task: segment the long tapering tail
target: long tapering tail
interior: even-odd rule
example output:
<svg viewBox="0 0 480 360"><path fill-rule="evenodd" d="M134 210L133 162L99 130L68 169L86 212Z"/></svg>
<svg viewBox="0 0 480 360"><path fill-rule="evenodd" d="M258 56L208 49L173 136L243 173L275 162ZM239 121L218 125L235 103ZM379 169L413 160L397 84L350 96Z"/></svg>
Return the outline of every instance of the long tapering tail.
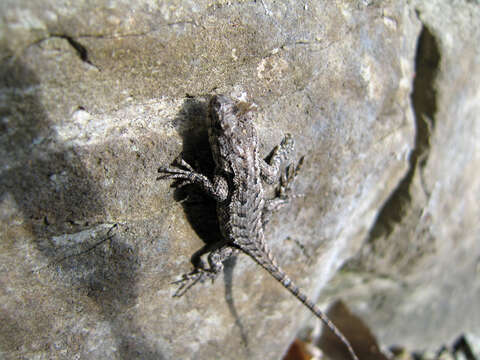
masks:
<svg viewBox="0 0 480 360"><path fill-rule="evenodd" d="M333 323L324 312L321 311L319 307L314 304L293 282L276 263L272 254L265 244L263 244L265 247L261 249L256 248L242 249L245 252L250 256L261 266L266 270L309 309L340 339L347 348L351 356L354 360L358 360L358 358L350 343L343 334Z"/></svg>

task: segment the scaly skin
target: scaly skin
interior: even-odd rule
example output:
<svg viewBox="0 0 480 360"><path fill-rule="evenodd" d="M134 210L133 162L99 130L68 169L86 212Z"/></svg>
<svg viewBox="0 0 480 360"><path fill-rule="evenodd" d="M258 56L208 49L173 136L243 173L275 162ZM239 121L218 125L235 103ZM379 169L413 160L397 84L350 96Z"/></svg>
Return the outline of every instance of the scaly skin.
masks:
<svg viewBox="0 0 480 360"><path fill-rule="evenodd" d="M265 199L263 181L272 184L278 181L281 165L288 160L294 149L294 143L291 135L287 134L280 144L275 149L268 164L260 157L258 150L258 139L253 123L253 115L246 103L236 103L226 96L216 95L210 100L207 121L210 145L215 165L215 172L212 181L205 176L194 171L192 167L180 158L177 162L180 168L160 167L161 179L173 179L180 180L182 186L188 184L197 184L217 201L217 214L223 240L208 256L208 266L204 262L177 282L181 284L175 296L182 296L191 286L205 278L214 278L223 270L223 262L240 250L247 254L267 271L329 327L346 346L354 360L358 359L350 343L331 321L291 280L278 265L264 239L264 227L271 213L287 203L291 190L291 186L303 162L303 157L295 167L288 166L286 172L281 178L278 196L273 199Z"/></svg>

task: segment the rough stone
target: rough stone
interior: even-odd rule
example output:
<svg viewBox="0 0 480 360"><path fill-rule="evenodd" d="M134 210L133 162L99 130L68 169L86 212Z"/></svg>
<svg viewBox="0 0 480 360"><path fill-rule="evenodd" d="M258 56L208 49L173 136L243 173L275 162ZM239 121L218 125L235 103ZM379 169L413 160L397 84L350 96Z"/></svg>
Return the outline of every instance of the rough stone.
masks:
<svg viewBox="0 0 480 360"><path fill-rule="evenodd" d="M480 77L479 48L476 44L480 43L480 7L474 2L419 1L414 5L422 26L416 52L416 74L413 86L412 99L416 122L416 135L415 146L410 157L410 168L396 189L382 207L361 251L345 265L331 289L349 287L348 292L344 295L350 308L370 325L384 346L401 345L415 351L437 351L442 344L450 343L463 333L480 334L480 285L479 277L480 261L480 179L478 170L480 166L480 147L478 141L480 133Z"/></svg>
<svg viewBox="0 0 480 360"><path fill-rule="evenodd" d="M335 2L261 1L162 1L73 3L54 0L37 3L25 0L0 2L0 190L0 350L4 358L94 359L279 359L310 313L245 255L230 263L216 283L197 286L180 299L171 298L176 288L170 282L191 269L190 256L217 236L212 202L187 189L178 192L165 182L156 181L158 165L169 164L182 150L188 160L207 172L211 165L204 124L205 96L214 93L245 94L259 106L256 123L266 156L287 131L296 139L298 155L308 156L297 190L304 194L272 219L266 235L281 265L314 299L346 260L361 252L349 266L356 271L352 276L340 275L329 293L344 300L379 329L382 345L414 337L409 319L431 304L432 294L462 292L456 301L452 295L439 304L448 307L450 317L468 300L478 299L478 257L473 259L475 230L478 238L478 159L478 101L478 64L474 49L468 47L479 35L472 27L479 8L475 3L438 4L452 13L449 32L439 23L446 18L432 6L400 1L339 1ZM415 103L415 52L419 36L429 47L434 37L439 54L433 112ZM386 235L376 236L386 205L413 164L420 169L412 175L414 190L401 218L417 222L414 228L401 228L398 221ZM417 145L413 108L430 118L426 144ZM444 318L437 314L434 321L412 329L429 330ZM425 285L425 281L449 274L459 275ZM470 274L470 283L459 284L460 275ZM461 31L470 11L471 29ZM469 34L465 42L455 41L459 33ZM414 161L411 152L426 147ZM394 299L382 308L382 296ZM458 6L461 17L452 15Z"/></svg>

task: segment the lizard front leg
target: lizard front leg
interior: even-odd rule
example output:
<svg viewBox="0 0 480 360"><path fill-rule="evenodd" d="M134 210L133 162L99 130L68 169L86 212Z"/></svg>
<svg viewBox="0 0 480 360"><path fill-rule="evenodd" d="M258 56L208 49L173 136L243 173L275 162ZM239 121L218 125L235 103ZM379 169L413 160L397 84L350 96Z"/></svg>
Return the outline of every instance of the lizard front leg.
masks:
<svg viewBox="0 0 480 360"><path fill-rule="evenodd" d="M286 134L281 143L274 148L273 153L268 163L265 161L260 161L260 165L261 175L264 180L269 184L274 184L278 179L280 172L281 165L290 158L294 150L294 141L291 134Z"/></svg>
<svg viewBox="0 0 480 360"><path fill-rule="evenodd" d="M265 201L265 203L262 214L262 222L264 226L268 223L272 214L279 209L284 206L289 202L292 197L299 197L303 195L292 195L292 185L300 170L303 165L304 159L303 155L298 162L296 166L294 166L291 164L286 167L285 172L281 174L279 186L276 190L276 195L273 199L269 199Z"/></svg>
<svg viewBox="0 0 480 360"><path fill-rule="evenodd" d="M190 184L197 184L209 195L219 202L226 200L228 196L228 183L226 179L219 175L214 175L213 182L204 175L197 172L182 158L178 157L174 162L175 167L159 167L158 172L162 175L157 178L157 180L164 179L171 179L180 180L178 187L181 187Z"/></svg>
<svg viewBox="0 0 480 360"><path fill-rule="evenodd" d="M281 175L280 178L279 186L276 191L276 197L270 200L266 200L262 215L262 221L264 225L269 221L271 214L286 204L292 196L292 184L303 164L304 157L302 156L296 166L289 164ZM294 150L294 140L290 134L286 134L282 141L273 151L272 157L269 162L261 161L260 164L261 174L263 178L267 183L272 184L278 180L280 172L281 165L289 160Z"/></svg>

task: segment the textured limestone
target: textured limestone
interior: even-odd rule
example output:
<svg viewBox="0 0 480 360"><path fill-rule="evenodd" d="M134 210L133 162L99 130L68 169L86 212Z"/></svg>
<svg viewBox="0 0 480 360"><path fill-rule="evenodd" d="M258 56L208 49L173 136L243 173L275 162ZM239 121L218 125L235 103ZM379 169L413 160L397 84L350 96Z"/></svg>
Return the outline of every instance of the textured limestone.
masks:
<svg viewBox="0 0 480 360"><path fill-rule="evenodd" d="M480 334L480 311L477 305L480 300L479 262L480 246L480 176L480 148L478 140L480 133L480 69L478 44L480 40L480 8L478 2L456 2L432 1L415 4L422 28L418 41L416 60L416 74L412 96L417 132L414 150L410 159L410 169L379 212L378 217L360 253L346 265L338 280L342 287L350 283L347 304L371 326L385 347L397 344L416 351L436 351L442 344L451 343L463 333Z"/></svg>
<svg viewBox="0 0 480 360"><path fill-rule="evenodd" d="M217 236L212 203L190 190L174 191L167 182L156 182L158 165L170 163L180 152L205 172L212 168L204 129L205 95L214 93L245 94L258 105L257 125L265 156L288 131L295 137L298 153L308 156L297 190L304 195L274 217L266 234L282 266L314 298L346 260L355 256L355 275L336 278L334 296L345 298L356 313L367 315L379 330L383 345L405 339L398 333L408 325L400 320L416 313L410 294L398 290L404 280L420 289L427 279L423 269L442 269L436 256L442 256L444 273L448 272L446 255L456 250L454 274L465 275L475 262L469 247L478 228L473 216L477 215L478 169L478 120L475 124L478 75L475 49L468 49L479 32L461 42L456 39L466 18L452 16L449 32L441 26L435 7L398 1L373 2L223 1L101 2L78 4L53 0L38 4L28 1L5 1L0 4L0 107L1 111L0 158L0 348L5 358L212 359L279 359L309 313L246 256L231 262L217 282L196 287L182 299L174 299L171 281L190 269L190 255ZM414 87L415 50L420 36L436 38L439 55L434 112L410 101L410 93ZM412 219L414 228L395 226L384 235L379 227L385 204L412 166L411 150L424 147L414 165L422 168L412 175L412 199L401 219ZM427 144L417 145L413 108L431 118ZM374 316L379 306L368 291L384 291L396 300ZM460 291L458 276L437 284L445 290ZM474 18L477 4L441 5L453 12L458 5ZM359 285L369 272L373 281L363 288ZM383 318L396 319L396 331ZM399 279L387 277L400 269ZM385 256L375 249L388 248Z"/></svg>

